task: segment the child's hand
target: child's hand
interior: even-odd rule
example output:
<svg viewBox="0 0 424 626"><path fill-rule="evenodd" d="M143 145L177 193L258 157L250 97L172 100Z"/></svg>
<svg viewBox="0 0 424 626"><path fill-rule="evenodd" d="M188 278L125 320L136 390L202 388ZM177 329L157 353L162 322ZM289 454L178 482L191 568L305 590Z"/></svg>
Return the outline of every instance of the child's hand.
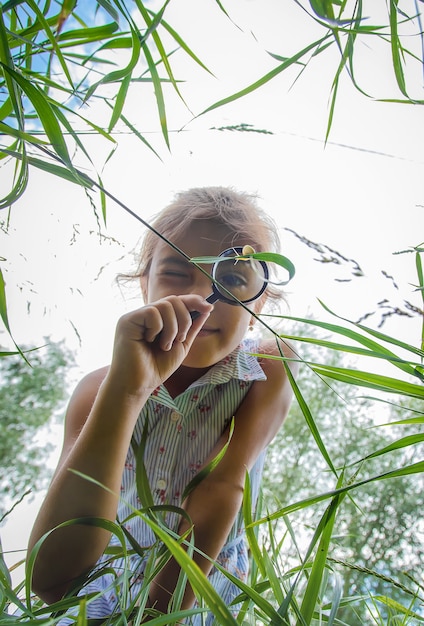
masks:
<svg viewBox="0 0 424 626"><path fill-rule="evenodd" d="M117 324L112 361L108 376L109 380L119 384L119 389L127 393L136 395L141 392L152 391L163 382L181 365L188 353L195 338L213 309L211 305L198 295L190 294L179 296L169 296L122 316ZM200 315L194 321L190 315L191 311L198 311Z"/></svg>

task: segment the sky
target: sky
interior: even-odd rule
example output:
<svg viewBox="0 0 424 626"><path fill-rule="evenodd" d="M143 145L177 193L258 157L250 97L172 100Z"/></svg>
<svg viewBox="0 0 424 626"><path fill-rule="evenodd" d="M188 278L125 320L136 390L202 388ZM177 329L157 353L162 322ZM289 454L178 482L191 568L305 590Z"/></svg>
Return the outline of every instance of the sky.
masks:
<svg viewBox="0 0 424 626"><path fill-rule="evenodd" d="M373 99L357 93L347 78L343 78L329 140L325 141L331 84L337 64L337 55L331 51L315 58L296 81L298 70L290 70L246 98L203 115L198 115L209 105L252 83L277 64L268 52L287 57L311 41L315 28L296 4L274 0L225 0L231 22L213 1L180 0L169 4L165 17L213 72L213 76L194 66L181 53L174 54L176 76L190 78L180 86L190 112L169 89L167 95L171 150L166 149L158 127L153 97L145 83L137 87L125 111L160 153L161 161L132 136L120 134L114 155L107 161L110 145L96 137L86 138L107 189L147 221L180 190L203 185L227 185L258 195L259 203L274 217L282 242L282 252L296 265L296 275L287 289L291 316L325 316L318 298L338 314L354 320L366 313L379 310L366 321L377 326L382 317L378 303L387 297L394 306L404 307L404 300L420 305L413 285L416 281L413 254L393 254L420 244L424 239L423 196L424 129L422 108L377 101L378 98L399 97L383 48L367 40L358 45L357 79ZM53 180L46 174L33 171L27 192L9 213L9 234L0 233L10 320L17 343L40 343L46 335L57 341L64 337L76 355L78 375L109 362L115 325L120 314L141 304L138 289L124 290L115 283L115 274L134 268L134 255L144 230L141 224L112 202L108 203L106 226L101 226L83 190L72 184ZM5 550L22 550L40 500L39 496L34 502L18 506L1 532ZM418 318L392 317L382 328L418 345L420 328ZM243 123L268 133L215 130ZM415 97L422 97L422 75L411 76ZM60 442L60 427L48 433L52 440ZM4 166L0 173L1 188L10 174ZM320 262L332 257L344 262L338 264ZM358 264L362 270L360 278L352 275Z"/></svg>

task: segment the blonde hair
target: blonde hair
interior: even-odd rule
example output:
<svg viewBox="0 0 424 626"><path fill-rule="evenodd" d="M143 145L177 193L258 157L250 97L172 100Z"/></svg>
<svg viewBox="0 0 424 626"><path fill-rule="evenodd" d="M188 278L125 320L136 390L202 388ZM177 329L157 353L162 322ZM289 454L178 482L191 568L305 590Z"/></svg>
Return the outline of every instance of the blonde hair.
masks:
<svg viewBox="0 0 424 626"><path fill-rule="evenodd" d="M204 187L188 189L177 194L172 202L156 215L151 224L153 228L165 238L173 243L195 221L208 221L226 227L232 239L226 243L229 248L237 240L246 240L258 252L279 252L280 244L277 228L273 220L258 205L255 196L244 192L240 192L228 187ZM149 272L158 238L157 233L149 229L146 233L139 254L138 266L135 273L130 277L135 278L147 277ZM272 285L268 285L266 292L268 297L275 302L282 298L283 294Z"/></svg>

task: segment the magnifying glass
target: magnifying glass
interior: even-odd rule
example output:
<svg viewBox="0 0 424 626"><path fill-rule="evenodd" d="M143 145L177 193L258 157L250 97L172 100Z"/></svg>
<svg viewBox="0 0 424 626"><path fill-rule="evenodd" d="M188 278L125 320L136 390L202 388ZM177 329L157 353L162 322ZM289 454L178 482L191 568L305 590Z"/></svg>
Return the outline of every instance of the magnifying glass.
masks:
<svg viewBox="0 0 424 626"><path fill-rule="evenodd" d="M213 280L212 287L212 292L205 300L212 304L218 301L221 301L231 305L247 304L258 299L265 290L267 286L269 277L269 271L266 262L248 257L242 258L233 258L243 256L243 247L232 247L221 252L217 261L213 264L211 275ZM190 314L194 320L200 314L195 311Z"/></svg>

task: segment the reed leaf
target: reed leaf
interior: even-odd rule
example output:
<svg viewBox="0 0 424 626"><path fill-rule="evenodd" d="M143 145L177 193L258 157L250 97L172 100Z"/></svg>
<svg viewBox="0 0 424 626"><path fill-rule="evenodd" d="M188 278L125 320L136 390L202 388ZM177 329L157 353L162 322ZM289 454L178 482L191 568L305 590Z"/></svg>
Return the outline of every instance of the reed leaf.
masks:
<svg viewBox="0 0 424 626"><path fill-rule="evenodd" d="M399 89L404 96L408 98L401 58L402 54L402 49L398 34L398 0L389 0L390 37L392 60L394 72Z"/></svg>
<svg viewBox="0 0 424 626"><path fill-rule="evenodd" d="M418 434L411 435L401 438L382 448L364 457L359 461L352 463L354 465L385 454L408 447L419 444L424 442L424 433L416 433Z"/></svg>
<svg viewBox="0 0 424 626"><path fill-rule="evenodd" d="M73 183L89 188L93 188L94 181L80 171L71 171L66 168L47 161L42 160L28 155L25 160L26 166L30 165L36 167L36 168ZM18 152L4 149L3 152L8 155L20 160L22 159L22 155Z"/></svg>
<svg viewBox="0 0 424 626"><path fill-rule="evenodd" d="M64 74L72 90L74 89L73 81L67 64L64 58L60 47L58 43L57 33L54 33L50 26L49 22L45 17L43 13L39 8L37 4L34 0L26 0L27 4L34 12L40 25L40 28L46 36L51 45L52 52L58 60ZM63 16L63 12L66 8L63 2L61 12L59 19L58 30L60 30L61 16Z"/></svg>
<svg viewBox="0 0 424 626"><path fill-rule="evenodd" d="M253 558L253 561L258 568L262 576L265 577L266 573L262 558L262 552L259 545L255 531L252 525L253 518L252 517L252 507L251 494L250 477L248 472L246 472L242 507L246 536L251 554Z"/></svg>
<svg viewBox="0 0 424 626"><path fill-rule="evenodd" d="M144 462L144 455L148 432L148 423L146 419L144 426L141 441L138 445L133 437L131 444L134 451L136 462L136 482L137 492L143 507L154 507L154 500L151 491L146 469Z"/></svg>
<svg viewBox="0 0 424 626"><path fill-rule="evenodd" d="M148 517L144 517L144 521L150 526L158 538L164 543L180 566L184 571L191 586L198 597L204 599L208 608L215 616L221 626L236 626L237 623L226 605L199 567L187 554L177 541L171 537L169 533Z"/></svg>
<svg viewBox="0 0 424 626"><path fill-rule="evenodd" d="M353 483L344 486L337 489L304 499L286 506L275 512L252 522L251 526L255 526L267 523L272 520L278 519L296 511L309 507L341 494L360 488L372 482L387 479L403 477L411 475L424 473L424 460L404 467L393 470Z"/></svg>
<svg viewBox="0 0 424 626"><path fill-rule="evenodd" d="M311 623L317 602L324 570L327 565L327 557L330 544L332 537L337 510L345 494L337 494L332 500L324 515L325 522L315 558L314 559L305 592L303 598L300 610L303 620L308 625ZM343 480L341 476L337 484L340 486ZM298 620L297 626L302 626Z"/></svg>
<svg viewBox="0 0 424 626"><path fill-rule="evenodd" d="M140 44L140 40L138 32L131 26L131 45L130 47L132 52L130 60L125 67L110 72L101 79L91 86L89 88L86 93L84 100L87 101L94 93L100 85L122 81L131 75L139 60L141 47Z"/></svg>
<svg viewBox="0 0 424 626"><path fill-rule="evenodd" d="M424 387L419 385L394 378L369 372L364 371L312 363L308 363L311 368L320 376L330 378L348 384L374 389L379 391L399 394L420 399L424 399Z"/></svg>
<svg viewBox="0 0 424 626"><path fill-rule="evenodd" d="M66 521L58 525L54 528L43 535L36 543L28 556L26 563L26 582L25 586L27 611L31 612L31 586L36 559L43 544L51 533L57 530L76 525L88 525L97 527L106 530L117 537L121 544L125 558L127 553L126 547L125 536L119 525L106 519L90 517L83 517ZM73 471L76 474L90 480L89 478L80 474L79 472ZM90 481L100 485L97 481L92 480Z"/></svg>
<svg viewBox="0 0 424 626"><path fill-rule="evenodd" d="M311 433L314 438L321 453L331 471L337 476L337 471L325 446L308 405L304 398L296 381L289 367L284 362L285 371L296 399L302 411Z"/></svg>
<svg viewBox="0 0 424 626"><path fill-rule="evenodd" d="M49 139L51 146L68 167L72 169L72 165L66 144L64 140L63 135L56 117L47 99L41 90L26 79L20 74L14 70L0 62L0 64L6 72L22 90L31 102L35 109L46 134Z"/></svg>
<svg viewBox="0 0 424 626"><path fill-rule="evenodd" d="M327 34L322 38L315 41L291 57L287 59L276 68L265 75L261 78L245 88L213 104L200 113L199 116L207 113L215 109L235 101L251 93L264 85L291 66L298 63L303 57L314 49L318 49L320 45L328 39L329 35Z"/></svg>
<svg viewBox="0 0 424 626"><path fill-rule="evenodd" d="M175 30L163 19L161 21L161 25L171 36L176 42L181 49L198 65L204 70L213 76L215 75L208 68L200 59L191 49Z"/></svg>
<svg viewBox="0 0 424 626"><path fill-rule="evenodd" d="M377 343L376 346L376 351L358 347L347 344L343 344L327 340L320 339L313 337L294 335L280 334L279 337L286 340L306 343L319 346L333 350L343 352L343 354L353 354L367 357L380 359L398 366L401 369L412 376L418 376L421 380L421 375L418 374L417 369L420 365L419 363L412 363L397 356L384 348L380 351Z"/></svg>

